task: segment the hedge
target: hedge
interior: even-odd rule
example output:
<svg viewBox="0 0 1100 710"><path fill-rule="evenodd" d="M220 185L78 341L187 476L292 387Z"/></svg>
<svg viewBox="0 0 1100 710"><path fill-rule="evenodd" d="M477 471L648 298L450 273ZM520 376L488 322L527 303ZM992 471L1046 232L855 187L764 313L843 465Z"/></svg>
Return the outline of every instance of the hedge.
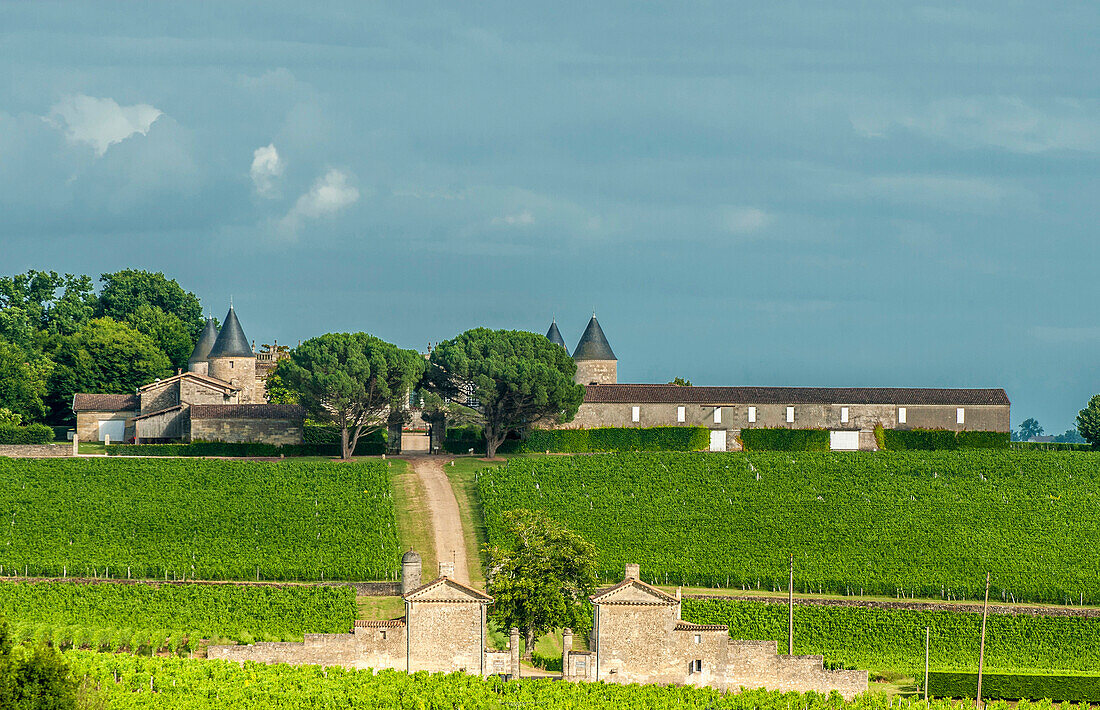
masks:
<svg viewBox="0 0 1100 710"><path fill-rule="evenodd" d="M502 453L583 453L637 451L693 451L706 450L709 446L709 430L701 427L660 427L634 428L601 428L585 429L531 430L526 439L507 439L497 450ZM484 453L486 449L485 441L479 429L471 428L449 429L445 438L443 448L450 453L463 454L473 449L475 453Z"/></svg>
<svg viewBox="0 0 1100 710"><path fill-rule="evenodd" d="M755 428L741 429L740 439L743 449L751 451L830 451L830 438L828 430L822 429Z"/></svg>
<svg viewBox="0 0 1100 710"><path fill-rule="evenodd" d="M984 673L982 680L982 696L986 699L1022 700L1036 700L1046 699L1056 702L1100 702L1100 676L1064 676ZM929 672L928 688L930 696L950 698L974 698L977 690L977 673Z"/></svg>
<svg viewBox="0 0 1100 710"><path fill-rule="evenodd" d="M1041 451L1093 451L1098 449L1087 443L1045 442L1011 442L1009 448L1014 450Z"/></svg>
<svg viewBox="0 0 1100 710"><path fill-rule="evenodd" d="M956 432L944 430L914 429L910 430L886 429L883 433L884 449L892 451L915 450L999 449L1008 449L1011 443L1010 439L1011 435L1007 432L983 431L962 431Z"/></svg>
<svg viewBox="0 0 1100 710"><path fill-rule="evenodd" d="M0 444L47 444L54 441L54 430L48 426L41 424L32 424L25 426L6 424L0 424Z"/></svg>
<svg viewBox="0 0 1100 710"><path fill-rule="evenodd" d="M191 443L165 444L110 445L106 448L109 456L164 456L197 457L209 456L232 457L322 456L337 457L341 454L339 443L307 443L295 445L278 445L263 443L239 442L212 442L196 441ZM379 431L360 438L353 455L359 456L378 455L386 452L385 433Z"/></svg>

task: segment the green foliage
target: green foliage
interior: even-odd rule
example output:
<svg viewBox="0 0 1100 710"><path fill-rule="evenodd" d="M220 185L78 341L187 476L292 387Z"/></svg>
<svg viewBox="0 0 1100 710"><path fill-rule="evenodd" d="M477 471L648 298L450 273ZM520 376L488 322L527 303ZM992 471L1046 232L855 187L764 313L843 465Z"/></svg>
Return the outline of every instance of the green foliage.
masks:
<svg viewBox="0 0 1100 710"><path fill-rule="evenodd" d="M78 644L84 636L94 637L106 630L130 630L132 640L140 631L157 633L153 651L164 647L167 639L175 640L178 648L189 648L199 639L224 638L239 642L254 640L301 640L303 633L348 633L357 615L356 594L353 587L307 586L261 586L178 584L85 584L69 582L7 583L0 583L0 613L12 620L15 638L29 640L39 627L49 627L55 643Z"/></svg>
<svg viewBox="0 0 1100 710"><path fill-rule="evenodd" d="M156 313L145 308L155 309L165 315L172 316L182 325L189 336L193 347L205 323L201 305L195 294L184 290L174 279L169 279L161 272L126 269L119 272L104 274L99 278L103 285L99 297L97 315L105 316L118 321L125 321L133 314L143 314Z"/></svg>
<svg viewBox="0 0 1100 710"><path fill-rule="evenodd" d="M387 463L278 462L274 463L148 459L0 459L0 508L6 516L0 549L0 575L16 572L40 576L103 576L154 579L322 579L389 579L398 567L400 557Z"/></svg>
<svg viewBox="0 0 1100 710"><path fill-rule="evenodd" d="M922 451L972 449L1006 449L1010 447L1011 434L1007 432L983 431L960 431L917 429L905 430L889 429L884 432L884 449L892 451L918 450Z"/></svg>
<svg viewBox="0 0 1100 710"><path fill-rule="evenodd" d="M0 444L46 444L54 441L54 433L52 428L41 424L33 424L26 426L16 426L0 423Z"/></svg>
<svg viewBox="0 0 1100 710"><path fill-rule="evenodd" d="M1020 441L1026 441L1030 438L1043 435L1044 429L1035 418L1028 418L1021 423L1017 435Z"/></svg>
<svg viewBox="0 0 1100 710"><path fill-rule="evenodd" d="M677 376L669 384L680 386L684 386L688 387L692 386L692 382L688 379Z"/></svg>
<svg viewBox="0 0 1100 710"><path fill-rule="evenodd" d="M795 651L800 654L821 654L829 662L865 669L899 671L911 675L923 670L925 627L930 629L930 668L941 670L977 670L981 624L981 612L968 612L805 605L795 605ZM1041 670L1100 672L1100 617L1001 615L993 613L988 619L985 668L1002 671ZM728 625L732 638L774 640L779 643L779 654L787 653L788 615L786 604L718 599L691 598L683 600L683 619L695 623Z"/></svg>
<svg viewBox="0 0 1100 710"><path fill-rule="evenodd" d="M46 384L39 370L32 366L23 350L0 337L0 406L28 420L40 419L46 412L44 401L46 394Z"/></svg>
<svg viewBox="0 0 1100 710"><path fill-rule="evenodd" d="M272 457L321 456L338 457L342 455L338 435L336 443L310 443L281 445L247 442L213 442L197 441L180 444L124 444L107 446L106 453L110 456L157 456L180 457ZM379 455L386 452L385 432L378 431L359 439L353 455L360 456Z"/></svg>
<svg viewBox="0 0 1100 710"><path fill-rule="evenodd" d="M479 472L477 484L490 544L501 538L502 512L516 508L540 510L597 546L601 577L618 580L625 562L640 562L644 581L714 587L787 588L788 554L799 560L796 587L801 591L875 594L978 599L986 570L992 570L994 600L1100 603L1100 561L1093 552L1100 543L1100 468L1095 453L973 450L956 452L734 453L647 453L511 459L506 465Z"/></svg>
<svg viewBox="0 0 1100 710"><path fill-rule="evenodd" d="M93 291L91 278L87 276L30 270L26 273L0 278L0 336L18 345L29 353L41 350L49 335L71 335L93 317L97 301Z"/></svg>
<svg viewBox="0 0 1100 710"><path fill-rule="evenodd" d="M341 451L345 459L353 454L359 436L385 427L391 410L400 408L406 395L419 381L426 367L424 359L413 350L406 350L364 333L330 333L306 341L292 351L290 357L280 361L276 368L281 382L315 420L332 422L343 433L346 444Z"/></svg>
<svg viewBox="0 0 1100 710"><path fill-rule="evenodd" d="M440 343L431 354L431 366L425 386L438 395L462 401L468 396L473 398L486 441L487 453L491 458L511 431L524 432L536 421L566 422L573 418L583 399L584 388L574 383L575 364L565 349L550 342L546 337L534 333L477 328L468 331L451 340Z"/></svg>
<svg viewBox="0 0 1100 710"><path fill-rule="evenodd" d="M168 358L173 368L187 369L188 360L194 348L196 341L191 324L185 323L175 313L167 313L158 307L144 304L126 316L125 322L137 331L150 337L157 346Z"/></svg>
<svg viewBox="0 0 1100 710"><path fill-rule="evenodd" d="M747 428L741 430L740 437L743 448L747 451L828 451L830 447L829 431L822 429L758 428Z"/></svg>
<svg viewBox="0 0 1100 710"><path fill-rule="evenodd" d="M0 708L24 710L68 710L77 708L77 691L78 683L70 670L68 662L53 648L39 644L37 648L13 647L7 622L0 619Z"/></svg>
<svg viewBox="0 0 1100 710"><path fill-rule="evenodd" d="M6 408L0 407L0 426L4 425L17 426L22 424L22 416Z"/></svg>
<svg viewBox="0 0 1100 710"><path fill-rule="evenodd" d="M1100 702L1100 676L1079 676L984 673L982 679L982 697L987 700L1018 699L1040 700L1045 699L1054 702ZM936 672L929 674L929 695L942 698L974 698L977 691L977 673Z"/></svg>
<svg viewBox="0 0 1100 710"><path fill-rule="evenodd" d="M1085 441L1100 449L1100 394L1092 397L1086 406L1078 414L1076 420L1077 428L1080 434L1085 440Z"/></svg>
<svg viewBox="0 0 1100 710"><path fill-rule="evenodd" d="M517 627L525 634L527 650L533 650L535 636L557 627L572 627L582 636L590 626L591 607L587 600L596 585L596 552L592 545L579 536L541 514L525 510L514 510L503 513L500 522L500 533L492 545L486 545L488 577L488 593L496 599L491 609L494 620L504 628Z"/></svg>
<svg viewBox="0 0 1100 710"><path fill-rule="evenodd" d="M1011 442L1010 448L1014 450L1035 451L1092 451L1096 449L1091 444L1083 443L1038 442Z"/></svg>
<svg viewBox="0 0 1100 710"><path fill-rule="evenodd" d="M532 430L527 439L516 443L518 451L540 452L544 451L577 453L623 451L695 451L706 450L709 446L709 431L701 427L654 427L650 428L609 428L558 430Z"/></svg>

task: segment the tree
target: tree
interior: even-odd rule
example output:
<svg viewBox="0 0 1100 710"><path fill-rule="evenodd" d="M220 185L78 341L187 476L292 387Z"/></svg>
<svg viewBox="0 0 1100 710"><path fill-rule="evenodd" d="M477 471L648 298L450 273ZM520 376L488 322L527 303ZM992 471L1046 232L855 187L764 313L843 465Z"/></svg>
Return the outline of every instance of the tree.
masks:
<svg viewBox="0 0 1100 710"><path fill-rule="evenodd" d="M1095 448L1100 448L1100 394L1093 396L1089 401L1087 406L1078 413L1076 420L1077 428L1081 436Z"/></svg>
<svg viewBox="0 0 1100 710"><path fill-rule="evenodd" d="M576 365L565 349L552 343L544 336L534 333L477 328L466 332L451 340L440 343L431 355L431 368L424 386L443 397L467 406L476 412L487 443L487 457L492 458L510 431L522 432L541 419L557 423L571 421L583 399L585 388L574 383Z"/></svg>
<svg viewBox="0 0 1100 710"><path fill-rule="evenodd" d="M77 708L77 694L78 684L63 656L53 648L44 645L21 653L13 653L13 645L7 621L0 618L0 709L17 708L29 710L68 710Z"/></svg>
<svg viewBox="0 0 1100 710"><path fill-rule="evenodd" d="M49 336L70 335L93 317L97 301L93 291L92 279L88 276L31 270L23 274L0 278L0 335L23 348L29 354L42 351Z"/></svg>
<svg viewBox="0 0 1100 710"><path fill-rule="evenodd" d="M98 315L110 317L117 321L125 321L143 306L152 306L177 317L185 327L191 339L192 346L199 336L205 323L200 302L196 295L184 290L175 280L166 278L163 273L128 269L113 273L104 274L99 278L103 285L99 298Z"/></svg>
<svg viewBox="0 0 1100 710"><path fill-rule="evenodd" d="M1087 443L1083 437L1080 434L1077 429L1069 429L1061 435L1054 436L1054 442L1059 443L1076 443L1080 444Z"/></svg>
<svg viewBox="0 0 1100 710"><path fill-rule="evenodd" d="M190 326L182 321L176 314L167 312L156 306L143 304L126 316L125 322L136 330L149 336L165 354L173 367L186 369L190 355L195 345L196 340L192 335Z"/></svg>
<svg viewBox="0 0 1100 710"><path fill-rule="evenodd" d="M282 387L289 391L314 419L334 422L341 430L341 450L343 459L350 459L360 437L386 426L391 410L403 410L407 394L420 380L426 368L425 359L413 350L405 350L366 333L331 333L305 341L291 352L290 357L280 360L275 371Z"/></svg>
<svg viewBox="0 0 1100 710"><path fill-rule="evenodd" d="M1019 441L1027 441L1034 437L1042 435L1044 430L1035 418L1028 418L1023 421L1019 428Z"/></svg>
<svg viewBox="0 0 1100 710"><path fill-rule="evenodd" d="M74 392L127 393L158 378L170 376L172 372L169 360L150 337L133 329L128 325L105 317L91 320L74 335L63 338L55 356L55 365L50 378L48 398L54 420L60 421L69 419L69 407Z"/></svg>
<svg viewBox="0 0 1100 710"><path fill-rule="evenodd" d="M46 413L44 398L46 394L46 382L43 371L29 362L25 352L19 347L0 338L0 407L8 409L29 421L41 419Z"/></svg>
<svg viewBox="0 0 1100 710"><path fill-rule="evenodd" d="M681 377L675 377L673 381L669 382L668 384L680 386L693 386L691 381Z"/></svg>
<svg viewBox="0 0 1100 710"><path fill-rule="evenodd" d="M495 599L492 615L504 628L517 627L523 633L526 644L525 655L530 657L537 636L557 627L570 627L582 633L589 627L591 610L588 600L596 585L596 551L593 545L541 513L521 509L506 512L504 516L506 547L485 546L489 572L488 591Z"/></svg>

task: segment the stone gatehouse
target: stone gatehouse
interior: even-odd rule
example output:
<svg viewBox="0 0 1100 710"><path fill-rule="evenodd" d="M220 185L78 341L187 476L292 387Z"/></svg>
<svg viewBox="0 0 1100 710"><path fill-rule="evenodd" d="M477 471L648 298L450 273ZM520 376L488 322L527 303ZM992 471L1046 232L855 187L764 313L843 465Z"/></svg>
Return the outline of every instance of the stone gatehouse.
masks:
<svg viewBox="0 0 1100 710"><path fill-rule="evenodd" d="M563 679L571 681L695 685L735 691L743 687L797 692L836 690L849 699L868 689L867 671L826 671L821 656L782 656L777 653L777 641L730 640L727 626L690 624L681 620L681 599L640 581L638 565L627 565L624 581L593 594L594 623L588 651L572 651L572 631L563 630ZM349 634L305 634L303 642L261 643L244 646L212 646L207 657L244 662L332 665L354 668L393 669L406 671L463 672L485 677L491 675L519 677L519 630L512 629L506 651L486 648L486 611L493 597L450 578L450 566L441 562L439 578L420 586L421 557L410 550L402 560L402 582L405 613L401 618L382 621L356 621Z"/></svg>

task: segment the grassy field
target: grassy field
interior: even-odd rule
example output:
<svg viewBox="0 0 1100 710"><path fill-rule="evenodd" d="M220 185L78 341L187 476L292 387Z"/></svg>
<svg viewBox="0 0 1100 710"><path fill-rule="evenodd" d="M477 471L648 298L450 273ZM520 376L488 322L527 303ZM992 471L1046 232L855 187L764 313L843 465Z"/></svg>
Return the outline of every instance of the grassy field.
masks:
<svg viewBox="0 0 1100 710"><path fill-rule="evenodd" d="M1100 603L1100 558L1093 553L1100 543L1100 455L1092 453L967 451L963 452L843 453L622 454L513 458L505 465L478 473L477 489L490 541L498 531L501 513L517 507L542 510L592 541L600 552L600 573L607 579L620 579L624 562L641 562L643 579L657 583L773 591L786 588L789 555L796 555L796 590L815 594L910 596L936 599L979 598L987 570L993 574L992 598L1009 602Z"/></svg>
<svg viewBox="0 0 1100 710"><path fill-rule="evenodd" d="M0 547L0 575L172 579L361 580L394 578L400 557L388 465L377 459L366 463L296 462L263 463L193 459L0 459L0 519L5 520Z"/></svg>

